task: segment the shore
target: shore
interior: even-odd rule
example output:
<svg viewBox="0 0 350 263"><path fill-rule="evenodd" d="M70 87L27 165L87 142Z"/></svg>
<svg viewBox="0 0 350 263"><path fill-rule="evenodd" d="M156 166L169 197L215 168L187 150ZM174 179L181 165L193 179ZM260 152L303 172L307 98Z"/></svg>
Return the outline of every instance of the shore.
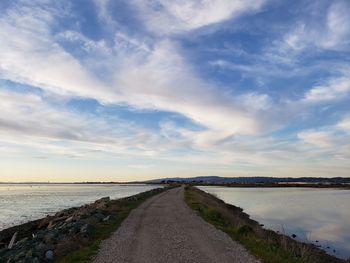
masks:
<svg viewBox="0 0 350 263"><path fill-rule="evenodd" d="M212 195L192 186L187 186L185 194L185 199L188 205L198 213L203 219L212 224L226 233L233 239L244 245L250 252L263 262L306 263L334 263L347 262L328 254L323 250L312 244L308 244L297 241L290 237L274 231L265 229L256 221L251 219L249 215L243 212L242 208L227 204L223 201Z"/></svg>
<svg viewBox="0 0 350 263"><path fill-rule="evenodd" d="M350 189L350 184L333 184L313 183L315 184L307 183L227 183L223 184L217 183L218 184L206 183L189 183L189 185L198 186L218 186L238 188L322 188L326 189L330 188L345 189Z"/></svg>
<svg viewBox="0 0 350 263"><path fill-rule="evenodd" d="M91 204L86 205L63 210L52 216L48 216L44 218L29 222L0 231L0 263L4 262L8 263L17 262L35 263L46 262L82 262L88 259L97 251L99 243L117 229L123 220L127 217L131 210L135 208L147 199L164 191L170 188L158 188L132 196L115 200L111 200L107 197L98 200Z"/></svg>
<svg viewBox="0 0 350 263"><path fill-rule="evenodd" d="M312 263L317 262L338 263L345 261L329 255L314 245L302 243L284 235L265 229L257 222L253 220L238 207L227 204L211 195L188 185L185 189L179 187L168 192L169 188L155 189L122 199L112 200L107 197L98 200L92 204L64 210L50 216L0 231L0 262L87 262L95 257L95 263L104 262L116 262L115 258L122 257L118 262L216 262L218 253L222 256L220 262L271 262ZM222 237L223 232L228 235ZM236 261L229 260L236 257ZM221 231L215 230L214 226Z"/></svg>

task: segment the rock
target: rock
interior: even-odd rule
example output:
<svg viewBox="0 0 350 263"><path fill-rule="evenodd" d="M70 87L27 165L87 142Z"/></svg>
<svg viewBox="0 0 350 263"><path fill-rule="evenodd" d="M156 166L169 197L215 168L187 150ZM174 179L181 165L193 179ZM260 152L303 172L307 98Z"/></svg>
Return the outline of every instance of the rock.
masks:
<svg viewBox="0 0 350 263"><path fill-rule="evenodd" d="M7 248L4 248L0 249L0 259L1 257L1 256L5 254L8 250Z"/></svg>
<svg viewBox="0 0 350 263"><path fill-rule="evenodd" d="M81 227L73 225L68 231L68 235L72 236L73 235L80 232L80 229Z"/></svg>
<svg viewBox="0 0 350 263"><path fill-rule="evenodd" d="M292 238L296 238L297 237L296 234L292 234Z"/></svg>
<svg viewBox="0 0 350 263"><path fill-rule="evenodd" d="M35 255L39 256L40 257L44 257L46 252L49 250L53 250L54 249L53 245L49 244L40 243L34 247Z"/></svg>
<svg viewBox="0 0 350 263"><path fill-rule="evenodd" d="M26 263L33 263L33 259L31 258L25 258L23 262Z"/></svg>
<svg viewBox="0 0 350 263"><path fill-rule="evenodd" d="M105 217L106 216L99 212L95 213L94 215L92 215L100 221L104 221L103 220Z"/></svg>
<svg viewBox="0 0 350 263"><path fill-rule="evenodd" d="M93 226L89 224L85 224L81 229L80 232L87 236L91 236L94 230L94 227Z"/></svg>
<svg viewBox="0 0 350 263"><path fill-rule="evenodd" d="M20 245L21 245L25 243L26 241L27 243L28 237L25 237L23 238L16 243Z"/></svg>
<svg viewBox="0 0 350 263"><path fill-rule="evenodd" d="M54 260L54 252L51 250L47 250L49 251L46 251L45 255L45 259L50 261Z"/></svg>
<svg viewBox="0 0 350 263"><path fill-rule="evenodd" d="M20 259L25 257L26 255L25 251L19 251L21 252L16 252L16 257L15 255L14 259L16 262Z"/></svg>
<svg viewBox="0 0 350 263"><path fill-rule="evenodd" d="M33 253L32 249L29 249L26 254L26 258L32 258L33 254Z"/></svg>
<svg viewBox="0 0 350 263"><path fill-rule="evenodd" d="M94 202L92 206L95 208L100 209L100 208L104 208L106 207L108 202L110 201L110 197L104 197L100 199L99 199Z"/></svg>
<svg viewBox="0 0 350 263"><path fill-rule="evenodd" d="M79 232L80 232L81 228L86 224L82 221L76 221L76 223L75 221L69 230L69 234L75 234Z"/></svg>
<svg viewBox="0 0 350 263"><path fill-rule="evenodd" d="M75 219L74 218L73 216L69 217L64 221L67 222L71 222Z"/></svg>
<svg viewBox="0 0 350 263"><path fill-rule="evenodd" d="M55 233L51 232L47 233L43 238L43 239L45 243L52 243L54 241L55 237Z"/></svg>
<svg viewBox="0 0 350 263"><path fill-rule="evenodd" d="M105 219L104 217L102 221L105 222L109 220L110 219L110 215L106 216Z"/></svg>
<svg viewBox="0 0 350 263"><path fill-rule="evenodd" d="M17 232L15 232L12 237L8 246L8 247L10 250L13 246L15 242L17 236Z"/></svg>
<svg viewBox="0 0 350 263"><path fill-rule="evenodd" d="M35 239L41 239L39 240L43 239L46 233L44 230L39 230L35 235Z"/></svg>
<svg viewBox="0 0 350 263"><path fill-rule="evenodd" d="M48 230L51 230L55 225L53 221L50 221L47 227Z"/></svg>
<svg viewBox="0 0 350 263"><path fill-rule="evenodd" d="M49 216L47 216L43 219L41 220L38 226L40 228L42 228L46 226L50 223L51 219L51 216L47 215Z"/></svg>
<svg viewBox="0 0 350 263"><path fill-rule="evenodd" d="M62 230L62 229L66 228L67 224L66 222L61 222L63 223L60 223L57 227L58 230Z"/></svg>

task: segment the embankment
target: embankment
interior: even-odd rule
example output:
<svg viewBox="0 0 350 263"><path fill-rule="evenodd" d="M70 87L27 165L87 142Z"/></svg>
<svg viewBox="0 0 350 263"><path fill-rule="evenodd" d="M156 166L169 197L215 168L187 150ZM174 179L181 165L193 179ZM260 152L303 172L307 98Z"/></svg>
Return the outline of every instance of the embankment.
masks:
<svg viewBox="0 0 350 263"><path fill-rule="evenodd" d="M67 209L50 216L6 229L0 232L0 263L4 262L8 263L15 262L37 263L44 262L82 262L88 259L97 251L100 241L106 238L117 229L123 220L127 217L131 210L135 208L148 198L170 188L158 188L129 197L111 201L108 197L100 199L91 204L79 207Z"/></svg>
<svg viewBox="0 0 350 263"><path fill-rule="evenodd" d="M339 263L345 261L329 255L324 251L313 245L299 242L285 235L277 233L273 231L265 229L257 222L251 219L248 214L244 213L241 208L228 204L212 195L191 186L187 186L185 192L185 199L188 205L198 213L203 218L207 221L228 234L233 239L244 245L249 251L263 262L276 263L282 262L287 263Z"/></svg>

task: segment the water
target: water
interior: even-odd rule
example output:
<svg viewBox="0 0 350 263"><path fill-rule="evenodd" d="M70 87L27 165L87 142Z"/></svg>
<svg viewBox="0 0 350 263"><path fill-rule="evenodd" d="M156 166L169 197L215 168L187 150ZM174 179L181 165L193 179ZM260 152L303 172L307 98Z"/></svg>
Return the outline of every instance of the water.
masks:
<svg viewBox="0 0 350 263"><path fill-rule="evenodd" d="M296 234L298 240L311 243L318 245L328 253L336 256L340 258L346 259L350 257L350 190L330 189L304 188L237 188L204 186L199 188L215 195L226 202L240 207L255 220L263 224L267 228L277 231L283 232L289 235Z"/></svg>
<svg viewBox="0 0 350 263"><path fill-rule="evenodd" d="M63 209L82 205L93 202L100 198L108 196L112 199L116 199L133 195L156 188L161 186L137 184L130 185L102 184L51 184L0 184L0 230L8 227L44 217L49 214L52 214Z"/></svg>

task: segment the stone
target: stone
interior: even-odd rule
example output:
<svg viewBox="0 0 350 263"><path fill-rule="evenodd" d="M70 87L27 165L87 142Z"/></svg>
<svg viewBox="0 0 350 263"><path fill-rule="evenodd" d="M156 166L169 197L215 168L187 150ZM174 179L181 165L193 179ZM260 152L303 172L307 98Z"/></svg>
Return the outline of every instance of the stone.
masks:
<svg viewBox="0 0 350 263"><path fill-rule="evenodd" d="M50 221L47 227L48 230L51 230L55 225L53 221Z"/></svg>
<svg viewBox="0 0 350 263"><path fill-rule="evenodd" d="M32 249L29 249L26 254L26 258L32 258L33 254L33 253Z"/></svg>
<svg viewBox="0 0 350 263"><path fill-rule="evenodd" d="M105 222L109 220L110 219L110 215L106 216L104 219L103 217L103 222Z"/></svg>
<svg viewBox="0 0 350 263"><path fill-rule="evenodd" d="M23 262L26 263L33 263L33 259L31 258L25 258Z"/></svg>
<svg viewBox="0 0 350 263"><path fill-rule="evenodd" d="M12 237L8 246L8 247L10 250L13 246L16 240L17 234L17 232L15 232Z"/></svg>
<svg viewBox="0 0 350 263"><path fill-rule="evenodd" d="M99 212L95 213L94 215L92 215L100 221L102 221L105 217L106 216Z"/></svg>
<svg viewBox="0 0 350 263"><path fill-rule="evenodd" d="M21 252L17 252L15 257L14 258L15 261L19 261L18 260L25 257L26 255L25 251L19 251Z"/></svg>
<svg viewBox="0 0 350 263"><path fill-rule="evenodd" d="M50 243L54 241L55 237L55 233L50 232L46 234L43 238L44 242L46 243Z"/></svg>
<svg viewBox="0 0 350 263"><path fill-rule="evenodd" d="M89 224L85 224L81 229L80 232L87 236L93 235L92 234L94 230L94 227L93 226Z"/></svg>
<svg viewBox="0 0 350 263"><path fill-rule="evenodd" d="M27 242L28 238L29 237L25 237L23 238L16 243L18 244L23 244Z"/></svg>
<svg viewBox="0 0 350 263"><path fill-rule="evenodd" d="M41 230L40 230L35 234L35 238L38 239L43 239L45 235L45 231Z"/></svg>
<svg viewBox="0 0 350 263"><path fill-rule="evenodd" d="M47 250L49 251L46 251L45 255L45 259L50 261L54 260L54 252L51 250Z"/></svg>
<svg viewBox="0 0 350 263"><path fill-rule="evenodd" d="M64 221L67 222L71 222L75 219L74 218L73 216L69 217Z"/></svg>
<svg viewBox="0 0 350 263"><path fill-rule="evenodd" d="M110 201L110 197L104 197L100 199L99 199L94 202L92 206L98 209L103 208L105 208L106 207L108 202Z"/></svg>
<svg viewBox="0 0 350 263"><path fill-rule="evenodd" d="M0 249L0 259L1 257L1 256L5 254L8 250L7 248L4 248Z"/></svg>
<svg viewBox="0 0 350 263"><path fill-rule="evenodd" d="M39 243L39 244L35 246L34 251L35 249L35 254L40 257L43 257L45 255L46 251L51 250L54 248L53 245L49 244Z"/></svg>

